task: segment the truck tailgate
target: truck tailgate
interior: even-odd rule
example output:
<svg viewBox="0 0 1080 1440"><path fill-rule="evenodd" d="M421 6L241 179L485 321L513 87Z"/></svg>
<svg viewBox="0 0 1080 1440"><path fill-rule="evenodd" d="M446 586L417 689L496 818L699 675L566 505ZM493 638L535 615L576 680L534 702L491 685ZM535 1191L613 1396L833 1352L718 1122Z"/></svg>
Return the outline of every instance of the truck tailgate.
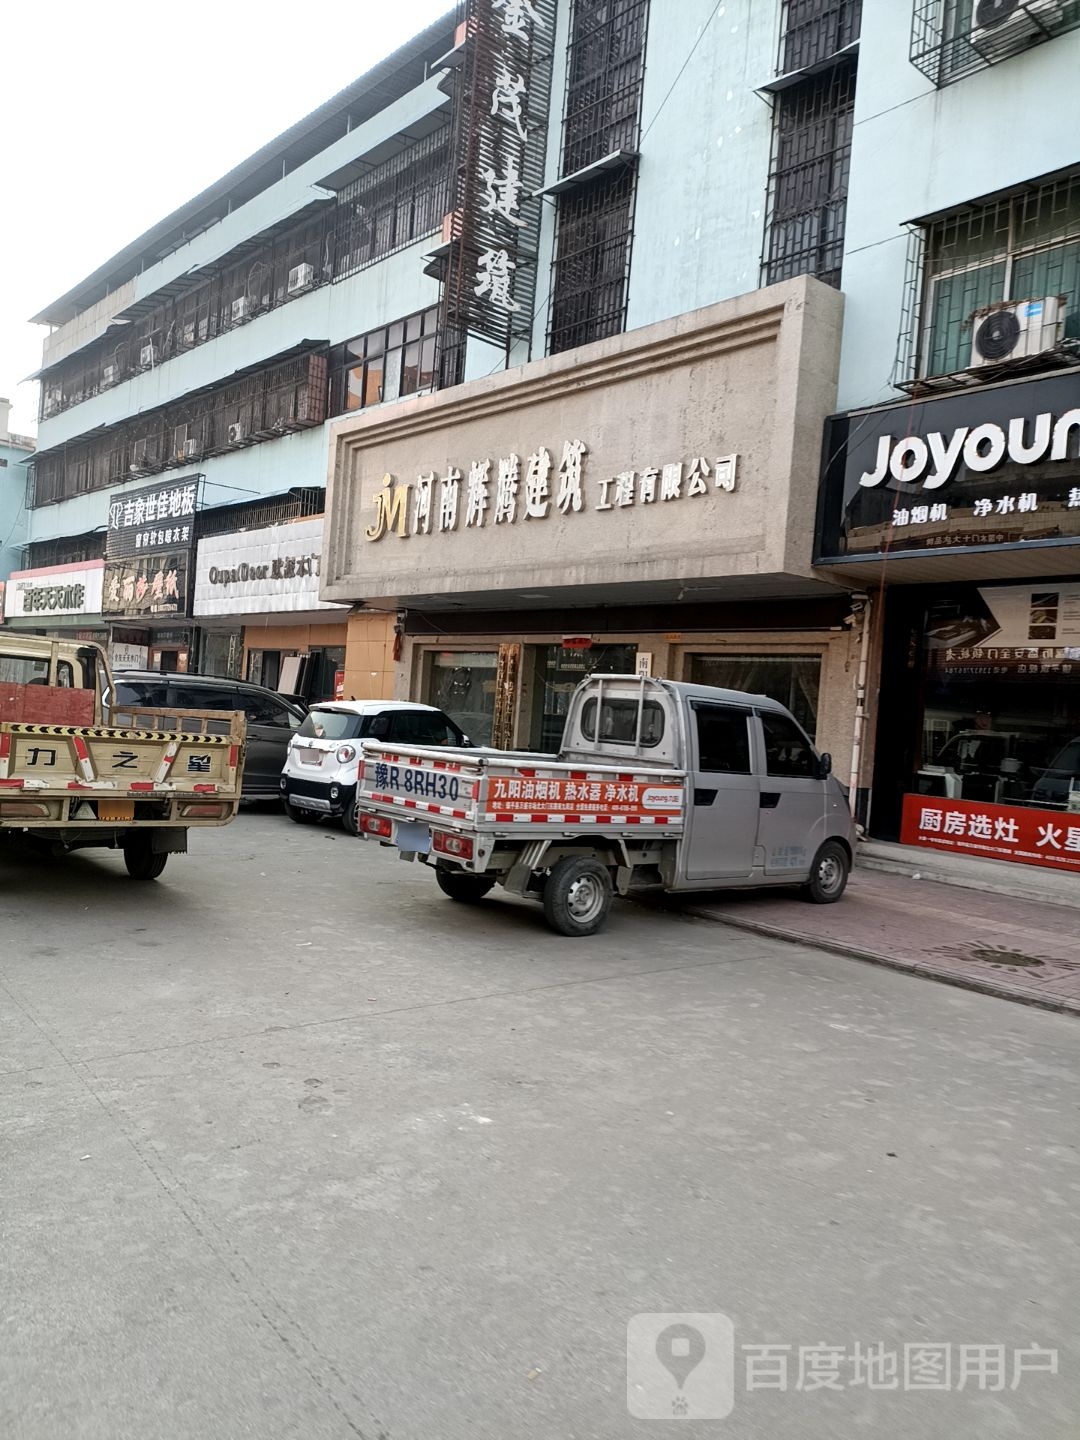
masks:
<svg viewBox="0 0 1080 1440"><path fill-rule="evenodd" d="M631 765L619 767L563 762L544 756L515 755L494 751L478 752L426 749L405 752L374 742L364 742L358 798L360 806L385 814L411 810L452 822L450 828L506 829L580 826L635 829L654 826L678 833L683 825L686 779L684 773L665 768Z"/></svg>
<svg viewBox="0 0 1080 1440"><path fill-rule="evenodd" d="M181 716L141 710L138 718L144 724L162 722L162 728L140 728L122 723L133 718L116 710L108 727L30 723L0 723L0 820L31 819L45 823L96 822L221 823L234 816L240 795L243 749L243 719L238 715L203 712ZM14 791L33 798L39 807L23 806L23 813L1 798ZM167 802L152 812L145 802ZM202 802L205 813L190 808L191 802ZM179 728L165 730L165 721Z"/></svg>

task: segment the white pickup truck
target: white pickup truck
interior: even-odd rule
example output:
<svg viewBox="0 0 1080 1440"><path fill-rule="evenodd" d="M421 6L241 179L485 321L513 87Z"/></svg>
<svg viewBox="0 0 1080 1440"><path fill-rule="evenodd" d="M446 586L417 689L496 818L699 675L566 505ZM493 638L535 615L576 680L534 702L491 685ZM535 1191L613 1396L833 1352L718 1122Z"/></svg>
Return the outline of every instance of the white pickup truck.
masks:
<svg viewBox="0 0 1080 1440"><path fill-rule="evenodd" d="M476 903L498 882L515 894L539 899L551 928L567 936L585 936L601 928L615 894L649 889L677 893L724 888L794 885L819 904L839 900L852 864L855 831L845 792L794 718L784 707L762 696L634 676L595 676L581 683L572 698L558 756L480 749L402 748L364 740L357 800L359 834L397 847L404 857L433 863L440 888L454 900Z"/></svg>

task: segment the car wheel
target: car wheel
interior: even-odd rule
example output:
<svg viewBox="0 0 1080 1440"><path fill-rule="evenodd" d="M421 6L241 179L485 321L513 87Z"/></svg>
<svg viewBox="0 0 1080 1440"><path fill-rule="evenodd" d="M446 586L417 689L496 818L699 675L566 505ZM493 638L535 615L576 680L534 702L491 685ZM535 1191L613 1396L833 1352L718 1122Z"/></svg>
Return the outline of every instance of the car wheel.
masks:
<svg viewBox="0 0 1080 1440"><path fill-rule="evenodd" d="M607 919L613 898L613 885L609 870L599 860L584 856L567 856L554 865L543 888L543 908L549 926L558 933L573 938L588 936L600 929Z"/></svg>
<svg viewBox="0 0 1080 1440"><path fill-rule="evenodd" d="M287 816L296 823L304 825L317 823L320 817L316 812L293 806L283 799L282 804Z"/></svg>
<svg viewBox="0 0 1080 1440"><path fill-rule="evenodd" d="M851 867L851 859L845 846L837 840L828 840L820 847L813 861L809 879L802 891L805 898L816 904L829 904L838 901L845 891Z"/></svg>
<svg viewBox="0 0 1080 1440"><path fill-rule="evenodd" d="M438 865L436 869L436 880L441 890L452 899L460 903L469 904L476 904L488 894L495 884L495 878L487 875L475 875Z"/></svg>
<svg viewBox="0 0 1080 1440"><path fill-rule="evenodd" d="M341 828L350 836L358 838L361 834L357 804L355 802L345 810L340 817Z"/></svg>

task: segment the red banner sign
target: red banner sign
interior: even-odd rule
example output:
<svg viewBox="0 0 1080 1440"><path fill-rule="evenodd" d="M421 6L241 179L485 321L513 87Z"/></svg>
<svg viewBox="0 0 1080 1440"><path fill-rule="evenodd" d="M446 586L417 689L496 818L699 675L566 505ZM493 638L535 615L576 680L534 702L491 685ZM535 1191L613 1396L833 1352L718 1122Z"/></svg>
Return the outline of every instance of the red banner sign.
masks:
<svg viewBox="0 0 1080 1440"><path fill-rule="evenodd" d="M1080 873L1080 814L909 794L904 796L902 843Z"/></svg>

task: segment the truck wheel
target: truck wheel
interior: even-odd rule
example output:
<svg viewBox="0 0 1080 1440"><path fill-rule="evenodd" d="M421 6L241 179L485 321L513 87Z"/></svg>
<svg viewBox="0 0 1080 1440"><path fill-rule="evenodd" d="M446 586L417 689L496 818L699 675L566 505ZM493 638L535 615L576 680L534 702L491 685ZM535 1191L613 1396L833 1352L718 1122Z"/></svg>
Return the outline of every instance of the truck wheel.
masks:
<svg viewBox="0 0 1080 1440"><path fill-rule="evenodd" d="M570 937L583 937L595 933L605 922L611 907L613 887L609 869L592 857L568 856L557 862L547 878L543 892L543 908L549 926L558 933Z"/></svg>
<svg viewBox="0 0 1080 1440"><path fill-rule="evenodd" d="M435 871L437 883L442 891L453 900L466 904L476 904L486 896L495 884L495 878L487 875L475 875L449 869L439 865Z"/></svg>
<svg viewBox="0 0 1080 1440"><path fill-rule="evenodd" d="M282 803L286 814L293 822L300 824L309 824L316 823L320 817L317 812L311 811L291 805L284 799Z"/></svg>
<svg viewBox="0 0 1080 1440"><path fill-rule="evenodd" d="M820 847L813 861L809 880L802 890L804 897L814 903L821 904L836 903L842 896L846 887L851 866L851 860L843 844L835 840L828 840Z"/></svg>
<svg viewBox="0 0 1080 1440"><path fill-rule="evenodd" d="M123 850L126 868L131 878L142 881L154 880L162 874L168 858L168 852L155 853L150 847L149 838L144 836L135 841L129 841L124 844Z"/></svg>

